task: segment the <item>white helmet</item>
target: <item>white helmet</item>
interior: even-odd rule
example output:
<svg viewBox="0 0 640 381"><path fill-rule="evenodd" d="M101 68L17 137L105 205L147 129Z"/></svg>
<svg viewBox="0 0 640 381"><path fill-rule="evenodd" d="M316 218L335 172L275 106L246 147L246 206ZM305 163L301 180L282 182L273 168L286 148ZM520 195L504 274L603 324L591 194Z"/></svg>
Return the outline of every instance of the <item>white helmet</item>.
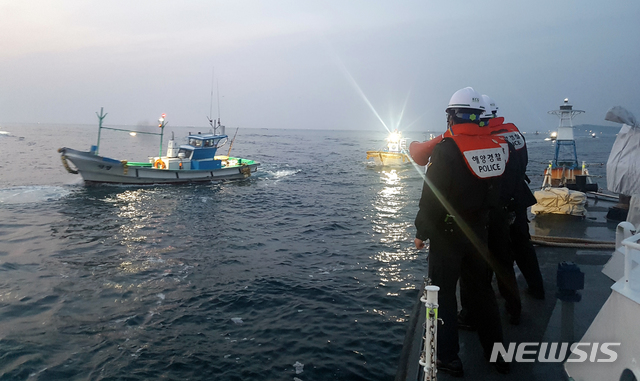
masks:
<svg viewBox="0 0 640 381"><path fill-rule="evenodd" d="M485 108L482 102L482 98L481 94L476 91L471 87L466 87L455 92L451 98L448 106L445 110L456 109L469 109L480 110L484 111Z"/></svg>
<svg viewBox="0 0 640 381"><path fill-rule="evenodd" d="M498 117L498 110L499 108L494 100L490 97L486 95L481 95L488 106L486 113L488 114L489 113L494 114L490 117Z"/></svg>

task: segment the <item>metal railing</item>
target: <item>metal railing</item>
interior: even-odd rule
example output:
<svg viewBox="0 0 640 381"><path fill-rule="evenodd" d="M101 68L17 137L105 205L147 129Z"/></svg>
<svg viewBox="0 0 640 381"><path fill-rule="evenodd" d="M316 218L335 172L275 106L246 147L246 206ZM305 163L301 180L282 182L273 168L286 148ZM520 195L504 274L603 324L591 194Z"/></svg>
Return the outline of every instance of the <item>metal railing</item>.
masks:
<svg viewBox="0 0 640 381"><path fill-rule="evenodd" d="M424 381L436 381L437 365L437 335L438 313L438 292L440 288L434 285L426 285L420 301L425 304L426 311L425 320L425 328L423 340L424 344L422 354L418 363L423 367L424 373Z"/></svg>
<svg viewBox="0 0 640 381"><path fill-rule="evenodd" d="M624 283L623 288L625 292L635 294L635 296L640 297L640 277L636 276L634 277L630 274L634 268L632 263L640 264L640 234L636 234L623 240L622 244L624 247L625 258L624 267L624 276L622 280Z"/></svg>

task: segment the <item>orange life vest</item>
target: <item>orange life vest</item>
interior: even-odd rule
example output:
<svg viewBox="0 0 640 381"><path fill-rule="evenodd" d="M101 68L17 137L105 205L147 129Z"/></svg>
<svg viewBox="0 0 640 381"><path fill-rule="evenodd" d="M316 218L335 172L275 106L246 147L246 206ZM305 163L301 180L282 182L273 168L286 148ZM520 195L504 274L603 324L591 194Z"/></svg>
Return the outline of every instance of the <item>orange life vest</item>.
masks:
<svg viewBox="0 0 640 381"><path fill-rule="evenodd" d="M416 164L423 166L428 164L429 158L433 150L437 144L443 140L444 137L443 134L425 142L421 142L413 141L409 146L409 154Z"/></svg>
<svg viewBox="0 0 640 381"><path fill-rule="evenodd" d="M516 149L524 148L524 140L515 125L511 124L504 124L504 117L490 119L487 127L480 127L473 123L466 123L454 125L442 134L433 139L423 142L412 142L409 147L409 152L413 160L419 165L425 165L427 164L435 146L445 138L456 136L488 136L492 135L499 136L517 146L515 142L519 143ZM508 146L506 149L506 160L508 160ZM499 143L504 144L505 142L500 139Z"/></svg>
<svg viewBox="0 0 640 381"><path fill-rule="evenodd" d="M508 123L494 124L489 123L488 129L490 129L492 135L502 136L505 140L512 144L517 151L526 148L526 143L524 138L516 126L512 123Z"/></svg>
<svg viewBox="0 0 640 381"><path fill-rule="evenodd" d="M471 123L465 123L453 126L445 135L454 141L462 154L469 169L476 177L483 179L500 176L504 173L506 165L509 159L509 149L506 141L502 136L491 135L491 131L487 128L483 128Z"/></svg>
<svg viewBox="0 0 640 381"><path fill-rule="evenodd" d="M494 127L500 125L502 125L504 122L504 117L497 117L488 120L488 127Z"/></svg>

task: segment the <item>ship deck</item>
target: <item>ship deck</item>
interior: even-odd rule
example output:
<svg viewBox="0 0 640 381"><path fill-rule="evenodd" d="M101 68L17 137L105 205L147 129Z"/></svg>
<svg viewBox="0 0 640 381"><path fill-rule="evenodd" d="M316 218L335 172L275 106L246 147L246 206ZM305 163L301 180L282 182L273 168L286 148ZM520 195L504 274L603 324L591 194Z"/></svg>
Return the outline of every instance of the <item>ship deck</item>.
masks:
<svg viewBox="0 0 640 381"><path fill-rule="evenodd" d="M525 292L526 283L516 268L522 301L522 322L516 326L510 325L504 307L504 300L497 294L501 312L505 343L542 342L575 342L580 340L610 294L613 281L601 272L603 266L610 258L613 250L602 250L536 246L536 250L545 285L546 300L535 300ZM542 362L512 363L509 375L498 374L484 358L476 333L460 330L460 357L463 363L465 380L569 380L562 363ZM617 223L606 219L607 212L614 202L589 199L587 207L588 213L586 218L557 215L539 215L531 220L530 229L531 234L549 236L580 238L614 242ZM417 380L419 368L417 361L421 345L421 334L424 321L424 308L414 308L396 380ZM556 277L558 265L562 262L574 262L585 275L584 290L578 291L582 299L577 303L563 302L556 298ZM438 371L437 380L444 381L458 379Z"/></svg>

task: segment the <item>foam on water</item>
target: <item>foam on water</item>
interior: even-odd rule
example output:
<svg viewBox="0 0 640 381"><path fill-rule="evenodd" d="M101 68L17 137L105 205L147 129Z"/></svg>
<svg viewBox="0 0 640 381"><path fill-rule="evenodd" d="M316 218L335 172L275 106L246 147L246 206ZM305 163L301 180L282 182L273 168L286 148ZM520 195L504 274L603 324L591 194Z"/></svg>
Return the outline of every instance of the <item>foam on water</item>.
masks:
<svg viewBox="0 0 640 381"><path fill-rule="evenodd" d="M304 364L303 364L298 361L295 362L297 363L293 364L293 366L295 368L295 372L296 374L300 374L303 373Z"/></svg>
<svg viewBox="0 0 640 381"><path fill-rule="evenodd" d="M71 190L67 188L58 186L21 186L19 187L15 187L3 189L0 189L0 204L21 204L36 203L59 200L65 197L71 193Z"/></svg>
<svg viewBox="0 0 640 381"><path fill-rule="evenodd" d="M280 170L268 171L270 170L264 171L267 173L268 177L278 179L294 175L302 171L299 169L278 169Z"/></svg>

